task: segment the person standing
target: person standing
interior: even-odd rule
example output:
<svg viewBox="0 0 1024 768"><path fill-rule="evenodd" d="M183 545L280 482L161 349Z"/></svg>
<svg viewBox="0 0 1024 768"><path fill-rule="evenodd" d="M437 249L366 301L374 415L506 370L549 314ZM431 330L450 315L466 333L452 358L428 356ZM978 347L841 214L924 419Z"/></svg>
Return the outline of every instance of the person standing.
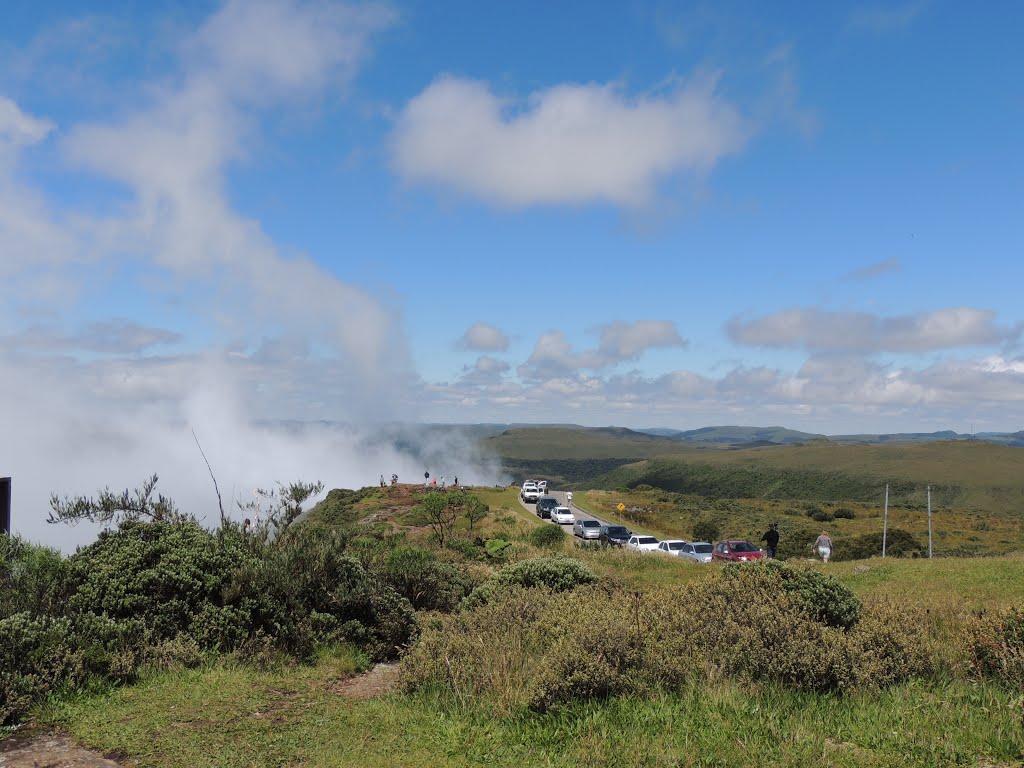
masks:
<svg viewBox="0 0 1024 768"><path fill-rule="evenodd" d="M827 531L822 531L815 541L812 547L822 559L824 563L828 563L830 557L833 549L832 541Z"/></svg>
<svg viewBox="0 0 1024 768"><path fill-rule="evenodd" d="M572 508L572 503L573 495L571 491L570 491L566 493L567 499L567 504L570 509Z"/></svg>
<svg viewBox="0 0 1024 768"><path fill-rule="evenodd" d="M780 536L778 529L778 523L771 523L768 529L760 540L766 542L767 552L768 558L773 559L776 557L778 543Z"/></svg>

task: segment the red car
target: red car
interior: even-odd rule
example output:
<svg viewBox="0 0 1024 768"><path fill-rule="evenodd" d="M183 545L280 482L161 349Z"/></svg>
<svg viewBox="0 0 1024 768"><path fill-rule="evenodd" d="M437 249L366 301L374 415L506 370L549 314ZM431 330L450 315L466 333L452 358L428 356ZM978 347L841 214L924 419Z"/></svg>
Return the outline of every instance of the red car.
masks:
<svg viewBox="0 0 1024 768"><path fill-rule="evenodd" d="M712 560L727 562L747 562L761 559L765 556L764 552L748 540L725 540L716 543L712 554Z"/></svg>

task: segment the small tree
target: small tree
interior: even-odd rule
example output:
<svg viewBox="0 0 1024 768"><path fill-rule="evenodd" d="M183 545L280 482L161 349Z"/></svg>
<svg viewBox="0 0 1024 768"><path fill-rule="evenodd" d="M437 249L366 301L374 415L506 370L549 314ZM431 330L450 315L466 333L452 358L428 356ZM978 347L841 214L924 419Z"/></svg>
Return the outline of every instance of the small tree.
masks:
<svg viewBox="0 0 1024 768"><path fill-rule="evenodd" d="M700 541L715 542L720 536L720 529L718 523L712 517L706 516L694 523L692 530L694 539Z"/></svg>
<svg viewBox="0 0 1024 768"><path fill-rule="evenodd" d="M465 507L464 515L468 522L468 527L471 532L475 523L480 521L488 515L490 511L489 506L481 500L474 496L470 496L467 500Z"/></svg>
<svg viewBox="0 0 1024 768"><path fill-rule="evenodd" d="M125 521L144 520L155 522L178 522L195 519L179 511L171 499L159 493L154 500L153 495L159 478L155 473L133 492L126 489L120 494L112 492L108 487L100 491L97 498L82 496L74 497L51 495L50 500L51 512L46 522L72 524L84 521L105 524L114 523L118 525Z"/></svg>
<svg viewBox="0 0 1024 768"><path fill-rule="evenodd" d="M303 505L311 498L321 493L324 487L322 482L308 483L298 481L286 485L278 482L276 490L255 489L256 499L244 504L238 502L239 509L244 513L256 517L257 522L249 529L265 540L282 536L303 512Z"/></svg>
<svg viewBox="0 0 1024 768"><path fill-rule="evenodd" d="M444 548L446 538L454 525L462 505L458 498L461 494L447 494L434 491L426 494L421 502L415 509L418 519L421 523L430 527L437 538L440 546Z"/></svg>

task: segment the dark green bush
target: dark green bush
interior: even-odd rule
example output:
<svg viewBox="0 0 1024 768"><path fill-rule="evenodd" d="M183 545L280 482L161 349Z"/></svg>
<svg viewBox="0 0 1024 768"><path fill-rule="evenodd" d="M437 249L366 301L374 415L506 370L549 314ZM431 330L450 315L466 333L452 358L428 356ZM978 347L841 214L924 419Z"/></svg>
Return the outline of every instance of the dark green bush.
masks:
<svg viewBox="0 0 1024 768"><path fill-rule="evenodd" d="M0 725L5 723L26 711L33 701L82 680L86 673L86 660L71 638L71 623L65 618L35 617L23 611L0 620Z"/></svg>
<svg viewBox="0 0 1024 768"><path fill-rule="evenodd" d="M882 552L882 531L866 534L844 541L834 549L832 559L839 561L862 559L879 556ZM893 557L915 557L924 555L927 550L913 535L903 529L890 529L887 534L886 543L886 555Z"/></svg>
<svg viewBox="0 0 1024 768"><path fill-rule="evenodd" d="M386 555L379 576L400 595L407 599L415 610L452 611L472 589L472 584L455 565L440 561L432 551L410 547L400 547Z"/></svg>
<svg viewBox="0 0 1024 768"><path fill-rule="evenodd" d="M846 508L839 508L834 511L833 515L835 519L855 519L856 516L853 510Z"/></svg>
<svg viewBox="0 0 1024 768"><path fill-rule="evenodd" d="M811 618L828 626L844 629L849 629L858 621L861 605L853 591L834 578L814 570L792 568L776 561L767 561L754 567L765 568L781 576L783 588L793 597L796 604ZM732 571L740 566L731 566Z"/></svg>
<svg viewBox="0 0 1024 768"><path fill-rule="evenodd" d="M808 511L807 516L818 522L830 522L834 520L834 515L826 510L820 509L816 509L813 511Z"/></svg>
<svg viewBox="0 0 1024 768"><path fill-rule="evenodd" d="M549 548L553 549L562 547L566 537L565 533L560 526L552 525L544 525L530 530L529 537L530 544L542 548Z"/></svg>

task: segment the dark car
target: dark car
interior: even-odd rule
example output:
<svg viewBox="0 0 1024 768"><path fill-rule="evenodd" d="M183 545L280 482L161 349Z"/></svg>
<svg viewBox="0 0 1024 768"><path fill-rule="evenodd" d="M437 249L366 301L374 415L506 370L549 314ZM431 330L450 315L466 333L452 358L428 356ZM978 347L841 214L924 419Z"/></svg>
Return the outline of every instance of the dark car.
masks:
<svg viewBox="0 0 1024 768"><path fill-rule="evenodd" d="M543 519L550 519L552 510L559 506L559 502L557 498L552 496L543 496L536 502L536 514Z"/></svg>
<svg viewBox="0 0 1024 768"><path fill-rule="evenodd" d="M761 559L765 556L763 551L748 540L726 540L715 543L712 560L728 562L747 562Z"/></svg>
<svg viewBox="0 0 1024 768"><path fill-rule="evenodd" d="M600 535L600 540L612 546L624 546L632 534L630 530L623 526L619 525L602 525Z"/></svg>

